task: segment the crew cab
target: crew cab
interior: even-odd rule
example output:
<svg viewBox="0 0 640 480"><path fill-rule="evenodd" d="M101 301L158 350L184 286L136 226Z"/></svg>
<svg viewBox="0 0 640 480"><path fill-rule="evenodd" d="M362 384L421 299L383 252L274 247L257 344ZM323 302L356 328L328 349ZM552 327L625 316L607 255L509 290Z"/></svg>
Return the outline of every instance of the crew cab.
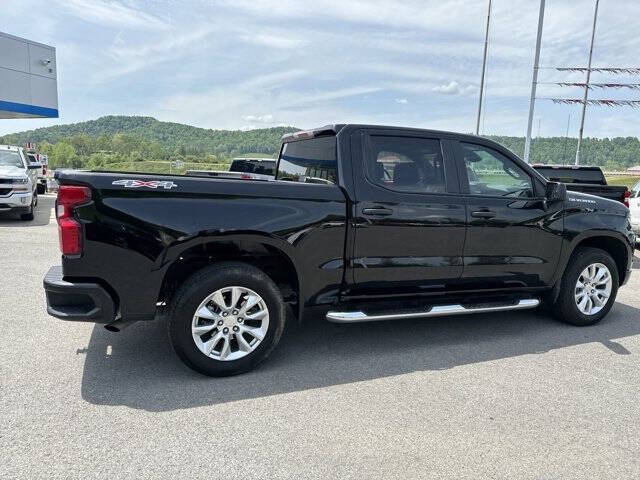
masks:
<svg viewBox="0 0 640 480"><path fill-rule="evenodd" d="M8 145L0 145L0 213L11 212L20 214L22 220L33 220L35 208L38 200L37 193L37 171L41 169L41 164L29 162L22 148Z"/></svg>
<svg viewBox="0 0 640 480"><path fill-rule="evenodd" d="M476 136L419 129L362 125L334 125L284 136L273 181L223 179L114 172L60 171L57 209L63 264L51 268L44 279L49 314L62 319L100 323L117 332L133 322L167 318L170 341L179 357L192 369L214 377L251 370L277 346L286 322L296 317L342 323L377 321L534 308L545 300L559 319L575 325L591 325L602 319L612 307L618 289L630 278L633 238L628 209L618 202L567 190L564 184L549 181L503 146Z"/></svg>
<svg viewBox="0 0 640 480"><path fill-rule="evenodd" d="M605 176L600 167L594 166L569 166L547 165L534 165L533 168L549 180L566 184L568 190L590 194L618 201L629 207L629 203L630 191L627 186L608 185Z"/></svg>

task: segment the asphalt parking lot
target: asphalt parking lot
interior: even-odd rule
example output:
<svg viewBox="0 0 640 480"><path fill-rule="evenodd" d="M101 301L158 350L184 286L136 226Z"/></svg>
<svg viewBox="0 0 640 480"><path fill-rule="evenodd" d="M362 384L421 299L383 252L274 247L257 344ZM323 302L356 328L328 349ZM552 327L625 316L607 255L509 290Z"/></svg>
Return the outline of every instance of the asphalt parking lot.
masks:
<svg viewBox="0 0 640 480"><path fill-rule="evenodd" d="M66 323L47 316L41 281L48 267L59 262L52 196L43 196L33 223L0 216L0 323L0 477L5 478L322 478L530 478L535 479L640 478L640 265L603 324L579 329L559 323L544 312L533 311L355 325L332 325L320 319L288 329L279 348L265 364L252 373L225 379L210 379L191 372L172 354L162 322L137 324L120 333L111 333L96 325Z"/></svg>

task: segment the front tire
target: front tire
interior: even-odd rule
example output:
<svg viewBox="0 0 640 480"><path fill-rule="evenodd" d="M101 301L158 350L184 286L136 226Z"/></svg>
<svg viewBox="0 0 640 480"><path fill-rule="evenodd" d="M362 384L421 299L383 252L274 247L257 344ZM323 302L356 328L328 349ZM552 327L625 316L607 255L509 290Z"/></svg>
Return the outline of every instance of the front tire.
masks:
<svg viewBox="0 0 640 480"><path fill-rule="evenodd" d="M280 291L273 281L261 270L241 262L224 262L203 269L187 279L175 294L170 304L168 329L171 343L177 355L188 367L201 374L216 377L234 375L252 370L269 355L277 345L285 328L286 310Z"/></svg>
<svg viewBox="0 0 640 480"><path fill-rule="evenodd" d="M29 213L21 214L20 216L21 220L26 221L33 221L34 219L34 212L35 208L37 205L37 196L38 195L34 194L30 208L31 209L27 212Z"/></svg>
<svg viewBox="0 0 640 480"><path fill-rule="evenodd" d="M578 326L587 326L595 324L605 317L614 304L619 284L618 270L615 262L608 253L600 249L588 247L577 250L572 257L561 280L560 294L552 307L554 314L561 320L567 323Z"/></svg>

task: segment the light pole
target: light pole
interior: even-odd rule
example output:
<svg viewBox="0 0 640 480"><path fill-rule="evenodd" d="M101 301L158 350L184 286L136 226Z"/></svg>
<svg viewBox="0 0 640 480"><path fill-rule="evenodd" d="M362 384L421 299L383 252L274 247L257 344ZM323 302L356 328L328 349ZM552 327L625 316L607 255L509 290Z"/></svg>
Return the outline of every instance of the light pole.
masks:
<svg viewBox="0 0 640 480"><path fill-rule="evenodd" d="M582 112L579 133L578 141L575 160L575 166L579 165L581 145L583 136L585 118L588 96L589 85L591 72L592 58L598 11L599 4L599 0L596 0L593 24L587 71L586 81L584 95L582 105Z"/></svg>
<svg viewBox="0 0 640 480"><path fill-rule="evenodd" d="M493 1L489 0L488 7L486 27L484 48L482 69L481 76L480 90L478 107L477 114L477 120L475 134L479 136L479 130L480 126L483 98L485 78L488 45L489 29L490 25L491 7L492 2Z"/></svg>
<svg viewBox="0 0 640 480"><path fill-rule="evenodd" d="M529 159L531 142L531 136L533 120L536 91L539 66L539 61L544 18L545 4L545 0L541 0L540 6L537 35L533 72L532 85L530 99L530 104L528 120L527 133L525 141L524 158L525 162L529 163Z"/></svg>

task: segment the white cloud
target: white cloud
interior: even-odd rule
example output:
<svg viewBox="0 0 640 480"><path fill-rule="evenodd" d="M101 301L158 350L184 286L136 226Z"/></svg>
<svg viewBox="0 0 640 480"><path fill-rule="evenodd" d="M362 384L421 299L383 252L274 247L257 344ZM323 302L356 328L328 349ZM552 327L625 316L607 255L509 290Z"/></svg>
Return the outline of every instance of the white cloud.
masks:
<svg viewBox="0 0 640 480"><path fill-rule="evenodd" d="M61 119L0 123L0 132L22 130L50 122L67 123L110 113L141 114L215 128L250 128L284 123L305 128L335 122L358 122L473 130L481 67L486 0L316 0L312 2L284 0L2 0L8 32L57 46ZM512 0L494 2L488 60L485 114L483 120L486 133L525 134L538 9L538 1ZM548 1L543 36L541 66L586 64L594 0ZM601 66L633 65L640 47L637 25L627 19L640 17L640 1L620 0L600 8L593 64ZM584 76L541 69L535 118L541 117L545 134L564 134L570 107L554 105L544 98L580 96L576 89L559 89L552 82L584 80ZM589 135L640 135L637 113L630 109L602 109L588 107L585 133ZM610 76L593 75L594 81L615 81ZM597 92L605 95L621 95L629 92Z"/></svg>
<svg viewBox="0 0 640 480"><path fill-rule="evenodd" d="M271 123L273 120L273 115L269 114L265 114L263 115L247 115L243 117L243 120L253 123Z"/></svg>
<svg viewBox="0 0 640 480"><path fill-rule="evenodd" d="M277 34L253 33L251 34L242 34L239 38L246 42L273 48L282 49L288 49L297 48L308 43L305 39Z"/></svg>
<svg viewBox="0 0 640 480"><path fill-rule="evenodd" d="M449 95L465 95L475 93L478 89L473 85L469 85L461 86L457 81L453 80L447 84L434 86L431 90L434 92Z"/></svg>
<svg viewBox="0 0 640 480"><path fill-rule="evenodd" d="M168 28L168 24L163 20L140 9L129 7L115 0L56 0L57 4L69 13L84 21L101 25L111 26L125 28L164 29Z"/></svg>
<svg viewBox="0 0 640 480"><path fill-rule="evenodd" d="M158 64L175 60L183 55L185 50L193 47L193 45L201 42L214 31L211 27L191 29L185 32L170 32L162 35L163 39L145 43L125 41L121 32L117 34L111 46L106 51L106 55L113 60L113 64L99 69L93 76L94 81L105 82L119 76L133 73Z"/></svg>

